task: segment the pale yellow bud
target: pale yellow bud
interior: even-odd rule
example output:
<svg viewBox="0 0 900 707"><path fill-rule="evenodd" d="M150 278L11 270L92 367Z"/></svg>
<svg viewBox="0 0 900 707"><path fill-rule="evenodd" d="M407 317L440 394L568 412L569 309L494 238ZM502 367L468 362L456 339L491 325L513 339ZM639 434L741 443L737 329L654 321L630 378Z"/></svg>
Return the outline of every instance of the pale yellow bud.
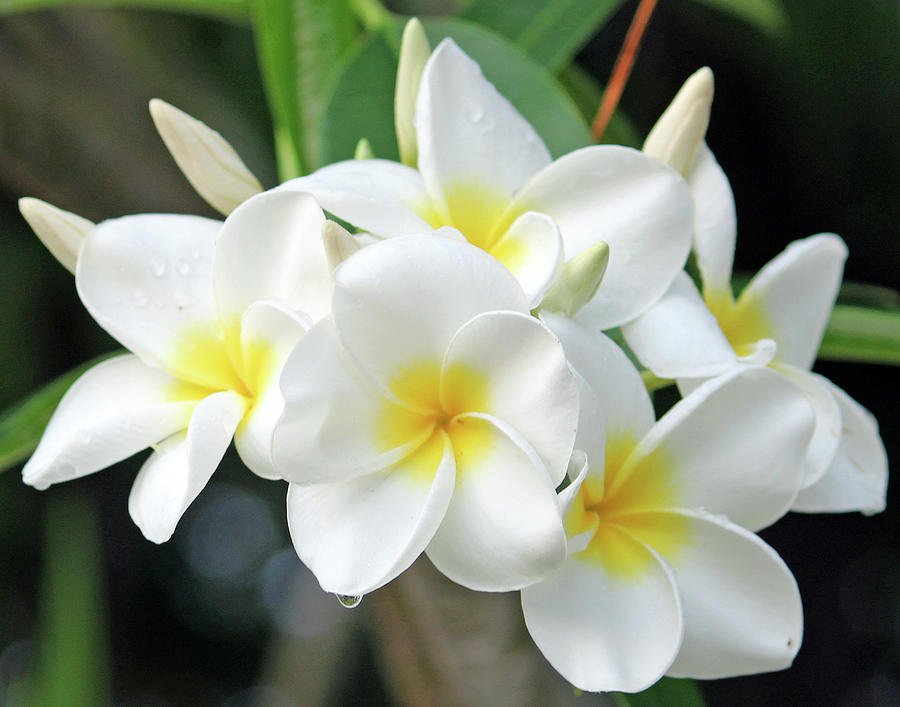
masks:
<svg viewBox="0 0 900 707"><path fill-rule="evenodd" d="M360 245L347 230L334 221L326 220L322 226L322 238L329 270L333 271L341 263L360 249Z"/></svg>
<svg viewBox="0 0 900 707"><path fill-rule="evenodd" d="M195 189L210 205L226 216L250 197L262 191L262 186L228 142L217 132L198 120L160 99L150 100L150 113L157 129L178 166Z"/></svg>
<svg viewBox="0 0 900 707"><path fill-rule="evenodd" d="M417 166L417 143L414 122L415 106L422 74L431 51L430 45L421 22L413 17L405 26L401 43L395 92L395 125L400 156L402 163L413 167Z"/></svg>
<svg viewBox="0 0 900 707"><path fill-rule="evenodd" d="M19 209L25 219L39 238L59 262L71 272L75 272L78 253L81 245L94 229L95 225L90 221L70 212L63 210L36 198L26 197L19 200Z"/></svg>
<svg viewBox="0 0 900 707"><path fill-rule="evenodd" d="M704 140L709 121L714 89L713 72L706 66L693 74L684 84L652 129L643 146L643 152L658 159L683 174L689 172L698 153L698 148Z"/></svg>
<svg viewBox="0 0 900 707"><path fill-rule="evenodd" d="M370 143L365 137L359 140L355 149L354 158L358 160L373 159L375 155Z"/></svg>
<svg viewBox="0 0 900 707"><path fill-rule="evenodd" d="M571 318L588 302L592 299L598 288L606 271L609 258L609 245L603 241L583 250L583 251L563 264L559 274L541 303L541 309L562 313Z"/></svg>

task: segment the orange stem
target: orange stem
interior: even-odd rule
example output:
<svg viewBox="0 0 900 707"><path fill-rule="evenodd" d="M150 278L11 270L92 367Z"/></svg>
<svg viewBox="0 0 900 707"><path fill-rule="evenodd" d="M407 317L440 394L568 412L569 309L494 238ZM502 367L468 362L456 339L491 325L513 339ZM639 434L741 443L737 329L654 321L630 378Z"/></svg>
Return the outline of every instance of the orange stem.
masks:
<svg viewBox="0 0 900 707"><path fill-rule="evenodd" d="M593 137L598 143L605 130L618 104L629 77L649 21L658 0L641 0L628 31L624 42L615 63L611 77L604 92L599 109L592 126Z"/></svg>

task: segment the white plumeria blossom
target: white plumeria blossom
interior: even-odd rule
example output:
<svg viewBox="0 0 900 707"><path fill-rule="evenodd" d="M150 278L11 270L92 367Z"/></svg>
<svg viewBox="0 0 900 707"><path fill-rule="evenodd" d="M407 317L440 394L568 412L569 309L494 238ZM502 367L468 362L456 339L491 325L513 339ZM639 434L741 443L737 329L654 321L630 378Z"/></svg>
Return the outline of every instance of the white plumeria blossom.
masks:
<svg viewBox="0 0 900 707"><path fill-rule="evenodd" d="M793 509L810 512L859 510L869 514L882 511L886 504L887 456L873 416L830 381L810 371L838 293L847 249L841 238L833 234L820 234L793 242L754 277L737 299L732 295L731 282L736 233L733 196L727 179L698 131L672 132L673 140L693 141L693 146L668 147L668 154L695 154L683 169L694 199L696 220L693 245L702 281L702 295L684 272L676 278L664 296L643 315L622 327L624 336L642 364L658 376L677 379L682 392L690 391L702 381L738 365L769 365L804 390L817 415L816 430L804 461L804 486ZM691 98L703 92L706 82L711 96L712 73L702 70L689 79L653 132L672 123L672 114L690 113ZM667 152L657 141L652 142L654 151Z"/></svg>
<svg viewBox="0 0 900 707"><path fill-rule="evenodd" d="M451 39L444 39L427 60L418 85L414 119L418 169L383 159L352 160L327 166L310 175L286 182L279 188L312 192L325 210L379 238L421 233L449 225L459 230L469 242L491 253L515 274L534 308L552 283L563 260L603 240L610 246L607 272L594 297L578 315L597 329L615 326L640 314L661 296L683 266L689 251L693 216L689 188L673 169L635 150L617 146L593 146L579 149L555 161L533 128L482 74L480 68Z"/></svg>
<svg viewBox="0 0 900 707"><path fill-rule="evenodd" d="M558 496L569 538L567 561L545 580L522 590L522 605L528 630L550 663L577 688L592 691L640 691L664 675L710 679L780 669L791 664L802 637L802 608L795 580L777 553L752 532L777 520L791 505L801 482L800 463L815 423L805 396L776 372L762 367L738 369L700 386L655 423L652 405L636 369L612 341L556 314L544 317L561 342L582 386L582 406L576 447L586 451L580 475Z"/></svg>
<svg viewBox="0 0 900 707"><path fill-rule="evenodd" d="M331 282L320 234L325 216L311 197L302 194L266 193L244 202L224 223L200 217L160 214L130 216L99 223L79 249L75 285L84 304L95 320L132 352L98 364L77 380L61 400L34 454L22 470L25 482L40 488L95 472L150 446L155 447L134 481L128 511L148 540L167 541L184 511L207 483L233 438L242 460L259 476L275 478L270 456L271 432L284 404L276 382L285 358L307 329L328 312Z"/></svg>
<svg viewBox="0 0 900 707"><path fill-rule="evenodd" d="M280 380L286 408L273 436L273 456L277 472L291 483L287 500L289 528L296 550L327 592L359 596L382 586L406 569L423 550L447 577L470 588L491 591L515 590L544 576L565 558L565 536L554 490L564 477L575 437L578 414L578 388L556 337L530 313L528 299L514 277L499 262L467 243L426 234L379 241L350 256L335 270L332 315L312 328L289 357Z"/></svg>

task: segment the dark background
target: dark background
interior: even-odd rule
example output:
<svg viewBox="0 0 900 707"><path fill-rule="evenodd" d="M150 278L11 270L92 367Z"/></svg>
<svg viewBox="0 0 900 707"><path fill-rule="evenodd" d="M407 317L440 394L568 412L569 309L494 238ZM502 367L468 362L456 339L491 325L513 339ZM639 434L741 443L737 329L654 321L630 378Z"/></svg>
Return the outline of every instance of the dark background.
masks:
<svg viewBox="0 0 900 707"><path fill-rule="evenodd" d="M284 485L261 482L242 471L232 455L184 518L171 542L159 547L144 540L127 515L127 495L141 457L83 480L38 492L22 484L17 469L0 475L0 705L13 694L9 686L29 675L37 662L43 516L53 499L84 499L99 512L113 701L122 705L389 703L391 672L385 668L377 613L365 607L348 613L319 591L290 549L283 515ZM150 97L162 97L215 127L228 138L266 187L276 182L267 111L260 87L250 32L244 27L150 11L66 10L0 18L0 407L11 404L58 373L115 346L84 311L74 293L73 278L52 259L18 215L16 199L29 194L94 220L151 211L214 214L183 179L158 138L145 108ZM849 244L846 278L897 288L900 263L900 9L891 0L785 0L791 30L780 36L767 35L736 19L689 0L660 2L621 104L644 135L689 73L708 64L716 74L716 94L708 142L731 180L739 212L737 269L753 272L794 239L822 231L838 232ZM762 534L782 555L799 580L807 623L803 646L792 670L774 674L702 683L710 705L900 705L900 495L891 487L887 511L876 517L790 515ZM877 415L891 461L900 460L899 369L884 366L821 362L816 368ZM636 4L629 2L583 50L578 61L605 82ZM564 700L593 705L592 696Z"/></svg>

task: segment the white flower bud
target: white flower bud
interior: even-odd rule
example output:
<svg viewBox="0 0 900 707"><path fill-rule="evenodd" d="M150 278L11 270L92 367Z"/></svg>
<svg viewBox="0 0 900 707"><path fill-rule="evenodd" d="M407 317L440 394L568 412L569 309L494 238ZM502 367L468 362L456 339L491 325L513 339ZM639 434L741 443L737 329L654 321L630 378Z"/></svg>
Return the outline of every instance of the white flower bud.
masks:
<svg viewBox="0 0 900 707"><path fill-rule="evenodd" d="M541 309L562 313L571 318L595 295L605 273L609 258L609 245L603 241L583 250L583 251L563 264L559 274L541 304Z"/></svg>
<svg viewBox="0 0 900 707"><path fill-rule="evenodd" d="M338 265L359 250L360 246L350 233L334 221L326 220L322 226L322 238L327 260L329 271L333 272Z"/></svg>
<svg viewBox="0 0 900 707"><path fill-rule="evenodd" d="M395 124L401 163L415 167L417 163L417 144L415 128L413 122L416 100L423 71L431 50L424 28L418 19L412 17L406 25L402 37L395 93Z"/></svg>
<svg viewBox="0 0 900 707"><path fill-rule="evenodd" d="M74 274L79 250L84 241L94 229L93 223L75 214L58 208L36 198L26 197L19 200L20 212L39 238L61 264Z"/></svg>

